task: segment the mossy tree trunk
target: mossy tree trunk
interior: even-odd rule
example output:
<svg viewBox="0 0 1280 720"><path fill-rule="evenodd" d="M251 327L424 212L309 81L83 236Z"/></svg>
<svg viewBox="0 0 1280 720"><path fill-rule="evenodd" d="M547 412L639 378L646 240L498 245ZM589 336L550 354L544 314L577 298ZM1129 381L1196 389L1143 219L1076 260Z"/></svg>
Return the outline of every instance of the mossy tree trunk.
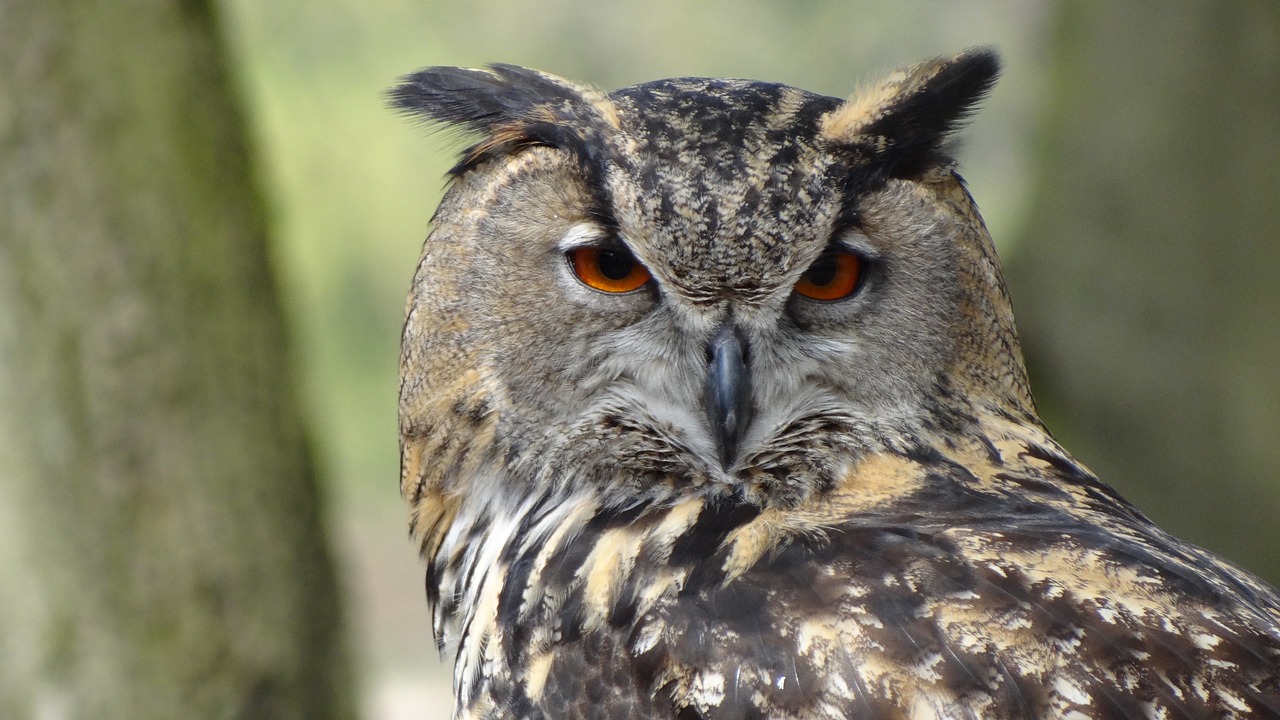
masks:
<svg viewBox="0 0 1280 720"><path fill-rule="evenodd" d="M1038 399L1065 444L1158 522L1280 583L1280 263L1280 2L1111 3L1061 2L1055 58L1061 59L1048 118L1042 181L1029 222L1009 266L1009 278Z"/></svg>
<svg viewBox="0 0 1280 720"><path fill-rule="evenodd" d="M2 0L0 11L0 714L4 718L350 718L347 658L339 631L336 583L286 358L285 332L265 253L263 210L253 179L244 125L232 97L212 9L205 0Z"/></svg>

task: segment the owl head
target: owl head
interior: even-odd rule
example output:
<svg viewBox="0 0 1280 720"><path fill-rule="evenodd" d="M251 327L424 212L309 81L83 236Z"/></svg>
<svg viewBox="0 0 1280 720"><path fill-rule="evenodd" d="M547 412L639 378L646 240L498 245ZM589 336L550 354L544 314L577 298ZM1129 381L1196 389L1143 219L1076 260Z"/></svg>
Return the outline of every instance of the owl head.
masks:
<svg viewBox="0 0 1280 720"><path fill-rule="evenodd" d="M994 84L999 62L989 50L973 50L899 71L844 101L762 81L692 78L660 80L606 94L541 72L503 64L484 69L430 68L410 76L391 92L394 106L425 120L456 125L476 138L454 170L413 280L404 327L400 400L403 489L423 520L442 533L463 504L496 507L585 493L618 510L693 492L729 493L760 506L798 504L827 486L863 454L886 448L912 453L929 433L956 431L983 411L1036 422L1006 292L991 241L947 151L949 137Z"/></svg>

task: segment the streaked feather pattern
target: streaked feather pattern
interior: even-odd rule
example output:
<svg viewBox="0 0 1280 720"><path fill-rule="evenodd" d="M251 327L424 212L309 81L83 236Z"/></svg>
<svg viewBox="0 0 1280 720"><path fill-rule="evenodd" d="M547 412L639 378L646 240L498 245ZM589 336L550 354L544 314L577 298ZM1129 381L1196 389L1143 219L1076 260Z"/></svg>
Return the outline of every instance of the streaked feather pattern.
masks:
<svg viewBox="0 0 1280 720"><path fill-rule="evenodd" d="M948 138L993 84L999 65L991 52L978 49L901 71L844 102L775 84L694 78L659 81L606 94L522 67L431 68L411 76L391 96L397 108L478 133L437 213L410 296L401 371L402 487L427 567L427 592L440 649L455 659L456 718L623 718L1235 718L1280 716L1280 596L1251 575L1160 530L1057 445L1035 414L998 258L975 207L945 150ZM562 255L578 243L592 243L643 264L654 278L643 289L611 297L576 283ZM743 359L730 368L750 421L731 447L712 431L703 389L717 380L711 337L733 337ZM791 293L796 280L832 248L857 254L868 273L856 294L836 303L810 302Z"/></svg>

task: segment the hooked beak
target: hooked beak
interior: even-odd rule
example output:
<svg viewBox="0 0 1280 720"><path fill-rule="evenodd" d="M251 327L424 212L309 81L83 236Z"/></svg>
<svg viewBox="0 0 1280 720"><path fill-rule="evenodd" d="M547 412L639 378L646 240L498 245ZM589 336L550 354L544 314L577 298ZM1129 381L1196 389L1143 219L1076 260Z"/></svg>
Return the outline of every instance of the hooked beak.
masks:
<svg viewBox="0 0 1280 720"><path fill-rule="evenodd" d="M722 467L727 469L737 456L738 445L750 421L751 383L746 340L730 320L725 320L708 344L708 369L704 391L704 403Z"/></svg>

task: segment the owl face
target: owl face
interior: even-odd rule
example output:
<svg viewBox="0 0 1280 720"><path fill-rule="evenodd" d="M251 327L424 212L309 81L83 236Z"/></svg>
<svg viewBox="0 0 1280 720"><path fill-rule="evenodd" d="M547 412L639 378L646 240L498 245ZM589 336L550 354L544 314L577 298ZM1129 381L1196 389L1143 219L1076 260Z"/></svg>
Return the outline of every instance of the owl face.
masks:
<svg viewBox="0 0 1280 720"><path fill-rule="evenodd" d="M701 484L723 488L760 503L796 503L835 479L861 452L886 445L907 446L932 424L951 422L974 400L1027 409L1011 320L974 322L975 310L1008 306L988 238L960 181L939 149L947 132L993 81L994 59L981 53L893 77L864 97L845 102L774 84L729 80L683 79L643 84L607 96L534 72L500 65L488 71L426 70L397 91L397 103L436 119L465 122L484 135L456 170L454 185L437 214L411 294L404 349L402 431L459 434L465 417L502 474L551 483L629 488L621 496L677 493ZM443 81L429 73L451 73L450 105L430 96ZM1009 356L991 378L991 338ZM459 100L458 84L470 83L470 104ZM939 387L956 407L938 405Z"/></svg>

